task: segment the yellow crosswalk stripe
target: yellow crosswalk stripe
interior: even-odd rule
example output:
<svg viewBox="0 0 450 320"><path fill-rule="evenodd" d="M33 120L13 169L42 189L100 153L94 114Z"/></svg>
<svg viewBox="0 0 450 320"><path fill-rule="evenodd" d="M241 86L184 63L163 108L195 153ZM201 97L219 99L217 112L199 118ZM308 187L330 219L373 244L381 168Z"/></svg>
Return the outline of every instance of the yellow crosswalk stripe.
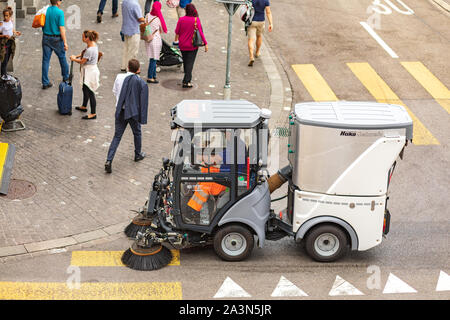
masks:
<svg viewBox="0 0 450 320"><path fill-rule="evenodd" d="M450 90L436 77L420 62L401 62L404 68L425 88L432 97L450 114Z"/></svg>
<svg viewBox="0 0 450 320"><path fill-rule="evenodd" d="M71 266L88 267L124 267L121 261L123 251L72 251ZM179 250L171 250L173 256L172 260L169 264L169 266L180 266L180 254Z"/></svg>
<svg viewBox="0 0 450 320"><path fill-rule="evenodd" d="M401 105L406 109L413 121L413 135L414 133L413 143L417 145L437 145L440 143L417 117L412 112L400 99L368 63L347 63L348 66L355 75L366 88L378 102Z"/></svg>
<svg viewBox="0 0 450 320"><path fill-rule="evenodd" d="M149 283L137 282L115 283L80 283L78 288L73 284L69 285L64 283L26 282L0 282L0 299L3 300L182 300L182 287L180 282L153 282Z"/></svg>
<svg viewBox="0 0 450 320"><path fill-rule="evenodd" d="M4 163L5 163L8 151L8 147L9 147L7 143L0 143L0 182L3 175L4 165Z"/></svg>
<svg viewBox="0 0 450 320"><path fill-rule="evenodd" d="M313 64L297 64L296 65L292 65L292 67L299 78L314 100L318 102L323 101L337 101L338 99L332 90L318 71Z"/></svg>

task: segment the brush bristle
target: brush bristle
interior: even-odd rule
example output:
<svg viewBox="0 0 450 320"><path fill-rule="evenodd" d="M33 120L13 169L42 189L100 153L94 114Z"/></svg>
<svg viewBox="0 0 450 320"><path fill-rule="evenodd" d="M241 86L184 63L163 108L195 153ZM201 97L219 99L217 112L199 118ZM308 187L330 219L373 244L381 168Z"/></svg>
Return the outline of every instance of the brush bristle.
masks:
<svg viewBox="0 0 450 320"><path fill-rule="evenodd" d="M148 226L141 226L137 225L132 222L124 229L124 232L127 237L135 239L139 231L140 232L144 232Z"/></svg>
<svg viewBox="0 0 450 320"><path fill-rule="evenodd" d="M148 271L160 269L164 267L169 264L172 259L172 254L170 250L162 245L161 251L155 254L146 256L142 256L134 254L130 249L126 250L122 256L121 260L123 264L132 269L137 270L144 271Z"/></svg>

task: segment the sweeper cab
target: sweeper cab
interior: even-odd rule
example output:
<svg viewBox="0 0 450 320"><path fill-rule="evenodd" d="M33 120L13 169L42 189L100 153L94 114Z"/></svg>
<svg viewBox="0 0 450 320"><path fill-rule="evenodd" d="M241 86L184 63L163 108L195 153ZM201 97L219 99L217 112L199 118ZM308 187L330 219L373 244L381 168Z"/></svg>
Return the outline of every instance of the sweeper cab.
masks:
<svg viewBox="0 0 450 320"><path fill-rule="evenodd" d="M133 269L152 270L168 265L171 257L169 248L181 249L194 246L212 245L218 256L227 261L242 261L250 255L255 244L262 248L267 240L275 241L288 236L305 243L306 252L316 261L329 262L339 259L349 250L362 251L379 245L389 230L390 214L387 207L388 189L398 156L402 156L404 148L412 137L412 120L402 106L369 102L330 102L297 104L289 116L288 165L272 176L268 175L269 123L271 112L247 101L184 100L172 109L173 150L170 159L163 159L162 168L156 176L146 204L124 232L136 241L122 256L123 263ZM276 215L271 208L271 193L282 186L288 181L286 208L283 215Z"/></svg>

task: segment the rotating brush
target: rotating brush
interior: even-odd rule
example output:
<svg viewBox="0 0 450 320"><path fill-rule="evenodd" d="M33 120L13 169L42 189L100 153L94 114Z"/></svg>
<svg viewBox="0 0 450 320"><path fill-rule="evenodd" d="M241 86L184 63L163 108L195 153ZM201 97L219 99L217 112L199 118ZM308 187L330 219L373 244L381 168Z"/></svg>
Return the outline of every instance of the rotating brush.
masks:
<svg viewBox="0 0 450 320"><path fill-rule="evenodd" d="M143 271L148 271L160 269L168 265L172 259L172 254L170 250L164 246L160 244L155 244L150 247L142 247L134 243L129 249L124 252L121 259L122 263L131 269Z"/></svg>
<svg viewBox="0 0 450 320"><path fill-rule="evenodd" d="M124 229L124 232L127 237L135 239L139 231L140 232L144 232L152 223L152 219L146 217L142 214L140 214L133 218L133 219L129 225Z"/></svg>

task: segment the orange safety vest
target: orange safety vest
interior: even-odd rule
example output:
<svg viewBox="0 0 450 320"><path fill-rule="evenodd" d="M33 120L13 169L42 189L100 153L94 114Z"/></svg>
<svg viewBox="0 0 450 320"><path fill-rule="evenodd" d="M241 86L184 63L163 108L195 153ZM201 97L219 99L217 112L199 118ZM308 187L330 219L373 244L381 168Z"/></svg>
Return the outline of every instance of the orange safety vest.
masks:
<svg viewBox="0 0 450 320"><path fill-rule="evenodd" d="M227 189L227 187L217 183L211 182L201 182L196 185L194 194L188 202L188 206L195 210L199 212L202 208L205 202L207 202L209 195L217 196L218 195ZM214 173L220 172L220 168L210 167L210 172L216 172ZM208 173L208 168L201 167L201 173Z"/></svg>

